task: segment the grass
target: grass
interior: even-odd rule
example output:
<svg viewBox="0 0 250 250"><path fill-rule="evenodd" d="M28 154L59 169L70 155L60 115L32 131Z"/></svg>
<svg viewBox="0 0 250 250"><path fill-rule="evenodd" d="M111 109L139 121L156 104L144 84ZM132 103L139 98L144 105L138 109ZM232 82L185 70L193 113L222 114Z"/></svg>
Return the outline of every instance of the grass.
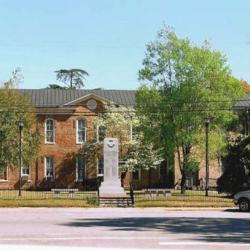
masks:
<svg viewBox="0 0 250 250"><path fill-rule="evenodd" d="M22 200L0 200L0 207L94 207L94 205L93 204L89 204L87 200L65 199L58 199L30 200L24 200L20 199Z"/></svg>
<svg viewBox="0 0 250 250"><path fill-rule="evenodd" d="M97 192L80 192L82 191L77 192L71 197L67 192L61 193L58 195L52 192L48 191L27 191L23 190L21 193L21 197L18 196L18 190L0 190L0 207L97 207Z"/></svg>
<svg viewBox="0 0 250 250"><path fill-rule="evenodd" d="M216 191L209 191L208 196L206 198L204 191L186 190L185 194L181 194L179 190L173 190L170 196L165 197L156 195L152 196L143 194L140 192L136 193L135 200L135 206L138 207L215 207L213 208L220 207L233 207L235 206L232 199L231 199L225 194L221 194Z"/></svg>
<svg viewBox="0 0 250 250"><path fill-rule="evenodd" d="M69 200L76 199L82 199L86 200L87 198L96 197L98 193L93 191L85 192L80 191L76 192L73 196L70 196L67 192L63 192L58 195L50 191L30 191L22 190L21 195L21 197L18 196L18 190L0 190L0 200L4 199L9 200L13 199L14 200L18 199L19 201L20 199L27 200L34 200L53 199L71 199Z"/></svg>
<svg viewBox="0 0 250 250"><path fill-rule="evenodd" d="M220 207L235 207L235 206L232 200L226 201L219 201L221 202L209 200L208 201L190 200L183 201L179 200L156 200L152 201L144 200L140 200L142 201L137 201L135 204L136 207L209 207L213 208Z"/></svg>

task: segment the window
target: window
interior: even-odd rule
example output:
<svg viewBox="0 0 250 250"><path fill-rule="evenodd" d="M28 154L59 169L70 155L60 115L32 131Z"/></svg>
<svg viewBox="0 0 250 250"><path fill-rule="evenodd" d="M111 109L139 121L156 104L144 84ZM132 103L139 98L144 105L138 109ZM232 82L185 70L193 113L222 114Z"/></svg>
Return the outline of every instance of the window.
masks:
<svg viewBox="0 0 250 250"><path fill-rule="evenodd" d="M85 160L84 156L79 156L77 157L76 158L76 181L83 181L85 179L86 171L86 158Z"/></svg>
<svg viewBox="0 0 250 250"><path fill-rule="evenodd" d="M140 179L140 169L134 169L136 170L132 171L132 177L133 181L139 181Z"/></svg>
<svg viewBox="0 0 250 250"><path fill-rule="evenodd" d="M22 173L21 171L22 175L23 176L29 176L30 172L30 168L29 165L23 165L22 168Z"/></svg>
<svg viewBox="0 0 250 250"><path fill-rule="evenodd" d="M102 155L98 160L97 158L97 176L103 176L104 172L104 160Z"/></svg>
<svg viewBox="0 0 250 250"><path fill-rule="evenodd" d="M45 124L45 143L54 143L55 141L55 137L54 124L54 120L52 119L46 119Z"/></svg>
<svg viewBox="0 0 250 250"><path fill-rule="evenodd" d="M78 120L77 121L77 126L76 133L77 141L76 139L77 144L80 144L86 141L86 121L82 119Z"/></svg>
<svg viewBox="0 0 250 250"><path fill-rule="evenodd" d="M97 129L97 142L103 142L104 138L105 140L106 134L106 127L104 126L98 126Z"/></svg>
<svg viewBox="0 0 250 250"><path fill-rule="evenodd" d="M45 157L45 177L48 178L54 178L54 158L52 157Z"/></svg>
<svg viewBox="0 0 250 250"><path fill-rule="evenodd" d="M131 122L129 126L129 136L131 142L134 138L133 134L134 132L132 122Z"/></svg>
<svg viewBox="0 0 250 250"><path fill-rule="evenodd" d="M9 180L8 179L7 172L7 168L2 168L4 169L0 169L0 180L5 181Z"/></svg>

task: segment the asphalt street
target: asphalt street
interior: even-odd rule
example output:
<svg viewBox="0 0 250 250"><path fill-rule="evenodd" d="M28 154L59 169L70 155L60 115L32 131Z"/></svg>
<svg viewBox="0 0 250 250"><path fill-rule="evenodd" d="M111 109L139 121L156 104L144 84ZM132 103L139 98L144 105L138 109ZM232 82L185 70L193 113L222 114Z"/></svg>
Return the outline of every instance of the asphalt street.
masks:
<svg viewBox="0 0 250 250"><path fill-rule="evenodd" d="M236 210L181 210L177 211L161 208L149 208L145 209L133 208L93 208L89 209L75 208L0 208L0 249L27 250L35 249L39 250L48 249L86 249L186 249L250 249L250 213L241 213Z"/></svg>

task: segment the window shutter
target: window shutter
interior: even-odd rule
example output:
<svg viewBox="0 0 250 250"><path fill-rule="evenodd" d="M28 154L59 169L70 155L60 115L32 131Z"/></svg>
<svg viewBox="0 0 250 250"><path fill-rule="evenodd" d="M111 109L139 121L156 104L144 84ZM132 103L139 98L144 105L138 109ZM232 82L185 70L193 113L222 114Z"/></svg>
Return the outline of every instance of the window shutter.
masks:
<svg viewBox="0 0 250 250"><path fill-rule="evenodd" d="M75 130L76 126L76 120L73 120L73 127Z"/></svg>

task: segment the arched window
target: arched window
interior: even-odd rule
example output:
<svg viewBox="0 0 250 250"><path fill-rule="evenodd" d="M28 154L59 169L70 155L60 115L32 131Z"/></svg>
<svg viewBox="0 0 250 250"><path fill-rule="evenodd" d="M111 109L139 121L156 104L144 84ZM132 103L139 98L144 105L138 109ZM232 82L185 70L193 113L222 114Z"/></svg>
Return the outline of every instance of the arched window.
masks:
<svg viewBox="0 0 250 250"><path fill-rule="evenodd" d="M55 123L53 119L46 119L45 122L45 143L55 143L55 127L54 125Z"/></svg>
<svg viewBox="0 0 250 250"><path fill-rule="evenodd" d="M99 156L101 157L97 158L97 176L103 176L104 172L104 160L103 156Z"/></svg>
<svg viewBox="0 0 250 250"><path fill-rule="evenodd" d="M81 181L85 180L86 176L86 160L83 155L80 155L76 157L76 181Z"/></svg>
<svg viewBox="0 0 250 250"><path fill-rule="evenodd" d="M80 119L76 121L76 143L79 144L80 144L86 141L86 121L84 119Z"/></svg>
<svg viewBox="0 0 250 250"><path fill-rule="evenodd" d="M45 167L45 176L46 180L48 178L52 178L52 180L55 176L54 161L54 157L52 156L46 156L45 159L45 163L44 161Z"/></svg>
<svg viewBox="0 0 250 250"><path fill-rule="evenodd" d="M105 139L107 131L106 127L101 125L102 126L97 126L97 142L103 142L104 138Z"/></svg>

